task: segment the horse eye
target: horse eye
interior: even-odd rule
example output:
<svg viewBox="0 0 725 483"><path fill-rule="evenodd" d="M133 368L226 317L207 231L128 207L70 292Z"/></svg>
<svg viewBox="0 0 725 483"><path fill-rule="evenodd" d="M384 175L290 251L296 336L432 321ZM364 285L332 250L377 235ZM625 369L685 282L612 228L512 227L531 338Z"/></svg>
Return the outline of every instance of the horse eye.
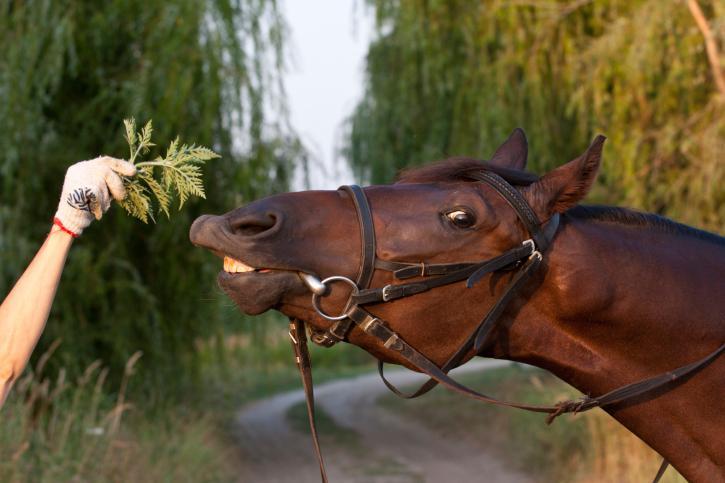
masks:
<svg viewBox="0 0 725 483"><path fill-rule="evenodd" d="M446 217L457 227L462 228L469 228L475 224L475 218L472 214L462 210L456 210L446 213Z"/></svg>

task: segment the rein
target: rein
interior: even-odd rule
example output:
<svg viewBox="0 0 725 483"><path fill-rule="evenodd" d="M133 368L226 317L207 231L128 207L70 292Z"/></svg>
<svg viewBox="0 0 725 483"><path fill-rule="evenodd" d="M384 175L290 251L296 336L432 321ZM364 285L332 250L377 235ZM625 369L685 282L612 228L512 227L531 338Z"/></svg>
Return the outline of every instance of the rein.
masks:
<svg viewBox="0 0 725 483"><path fill-rule="evenodd" d="M561 414L582 412L595 408L615 405L674 382L686 375L696 372L718 357L725 349L725 343L703 359L662 374L620 387L597 397L585 396L577 400L564 401L552 406L526 404L499 400L464 386L448 376L448 372L459 365L470 350L479 353L506 307L539 266L558 229L559 215L555 214L544 226L518 190L495 173L484 171L475 175L475 179L492 187L514 210L531 238L489 260L468 262L433 264L385 261L377 258L374 225L369 204L362 188L355 185L341 187L353 200L360 228L361 240L361 264L355 281L343 276L332 276L320 281L307 274L303 278L313 292L312 306L324 318L334 322L328 331L318 331L310 328L312 341L321 346L328 347L345 340L350 331L356 327L379 340L385 348L395 351L420 372L428 376L429 380L413 393L405 395L385 378L382 361L378 361L378 370L385 385L399 397L412 398L423 395L439 384L465 396L492 404L548 414L547 425ZM391 302L450 284L466 281L466 286L470 288L488 274L503 270L515 271L501 295L465 341L440 368L390 328L388 323L369 312L364 306ZM309 421L315 450L323 482L328 482L316 430L311 367L304 322L298 319L291 319L289 333L304 386ZM320 307L320 298L329 294L329 287L335 282L348 284L352 290L344 309L340 315L328 315ZM418 277L424 280L385 285L381 288L369 288L375 269L390 271L398 281ZM658 482L668 465L664 459L653 483Z"/></svg>

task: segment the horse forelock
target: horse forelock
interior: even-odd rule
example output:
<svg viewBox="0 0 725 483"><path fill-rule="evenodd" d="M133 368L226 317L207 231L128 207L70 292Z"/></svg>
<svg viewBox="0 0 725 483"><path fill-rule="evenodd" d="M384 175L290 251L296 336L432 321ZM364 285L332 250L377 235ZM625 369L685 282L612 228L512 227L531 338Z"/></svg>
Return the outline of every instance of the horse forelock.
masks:
<svg viewBox="0 0 725 483"><path fill-rule="evenodd" d="M496 166L484 161L463 157L454 157L426 166L403 170L395 182L400 184L413 183L458 182L477 182L475 174L484 171L489 171L497 174L514 186L527 186L538 180L538 176L532 173Z"/></svg>

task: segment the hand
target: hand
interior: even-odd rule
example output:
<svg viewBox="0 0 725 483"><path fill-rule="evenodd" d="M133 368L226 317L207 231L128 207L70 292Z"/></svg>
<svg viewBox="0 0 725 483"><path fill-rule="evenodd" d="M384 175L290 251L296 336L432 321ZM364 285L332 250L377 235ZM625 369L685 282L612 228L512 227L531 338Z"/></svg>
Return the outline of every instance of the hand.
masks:
<svg viewBox="0 0 725 483"><path fill-rule="evenodd" d="M68 168L63 186L61 197L55 217L54 222L76 238L92 222L93 218L100 219L105 211L110 207L111 196L119 201L125 199L126 193L122 180L119 175L132 176L137 172L134 165L126 161L106 156L102 156L92 160L76 163Z"/></svg>

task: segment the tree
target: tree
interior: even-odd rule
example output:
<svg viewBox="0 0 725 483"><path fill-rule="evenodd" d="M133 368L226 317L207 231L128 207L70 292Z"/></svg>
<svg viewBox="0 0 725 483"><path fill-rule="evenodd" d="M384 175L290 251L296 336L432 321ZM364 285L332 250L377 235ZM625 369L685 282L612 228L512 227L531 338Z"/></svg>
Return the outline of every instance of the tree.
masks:
<svg viewBox="0 0 725 483"><path fill-rule="evenodd" d="M577 156L597 132L607 135L604 169L592 199L598 202L630 205L713 230L725 228L725 92L720 92L713 60L723 56L711 52L725 41L725 4L718 1L603 0L529 1L497 0L482 2L419 0L368 0L377 18L377 37L368 50L366 93L349 120L345 155L358 174L375 182L390 181L399 169L455 154L486 158L516 125L525 128L530 137L532 170L542 172ZM709 30L707 35L689 7L696 2Z"/></svg>
<svg viewBox="0 0 725 483"><path fill-rule="evenodd" d="M97 2L78 0L0 1L0 139L0 293L6 293L48 231L58 198L64 171L70 163L104 154L125 156L122 119L133 116L140 122L153 118L157 144L166 146L178 132L184 140L210 146L224 157L207 165L205 176L207 201L198 201L154 226L143 225L114 206L102 221L87 230L72 251L44 339L46 344L59 336L63 341L57 363L80 368L96 357L118 369L135 350L143 350L149 385L163 392L180 380L179 373L192 370L194 338L214 332L227 316L211 286L219 265L188 243L188 227L200 212L221 212L267 192L285 188L302 148L284 119L284 93L280 74L284 67L285 26L274 0L192 0ZM275 123L268 114L270 108L278 112Z"/></svg>

